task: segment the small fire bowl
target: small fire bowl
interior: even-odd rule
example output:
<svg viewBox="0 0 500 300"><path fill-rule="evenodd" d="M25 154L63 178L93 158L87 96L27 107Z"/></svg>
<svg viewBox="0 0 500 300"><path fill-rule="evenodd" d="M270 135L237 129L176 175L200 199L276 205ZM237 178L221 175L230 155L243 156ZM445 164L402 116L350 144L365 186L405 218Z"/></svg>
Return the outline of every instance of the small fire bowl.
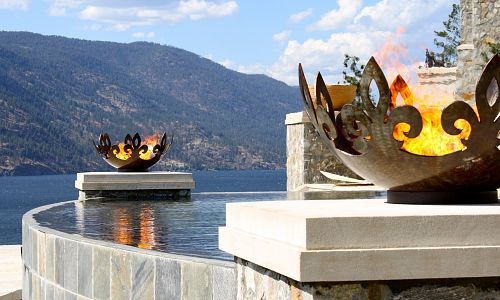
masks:
<svg viewBox="0 0 500 300"><path fill-rule="evenodd" d="M123 144L112 145L109 137L107 133L100 134L99 145L94 144L96 150L101 157L109 164L114 167L120 172L145 172L152 166L160 160L161 156L169 150L173 141L173 137L171 137L170 142L167 142L167 136L165 132L161 138L162 139L148 139L141 143L141 137L137 132L133 137L129 134L127 134Z"/></svg>
<svg viewBox="0 0 500 300"><path fill-rule="evenodd" d="M493 203L498 201L497 190L500 186L500 98L498 94L487 92L493 90L500 91L500 56L496 55L488 63L478 81L475 94L476 109L462 101L455 101L441 111L440 122L445 135L456 136L463 145L462 149L436 155L425 155L412 153L403 148L404 141L395 139L396 127L402 123L407 126L403 134L410 139L417 139L423 131L423 115L417 108L409 104L396 106L396 98L409 88L399 75L390 87L380 67L372 57L366 65L360 84L361 105L344 104L339 114L336 110L334 104L320 73L316 80L315 97L312 97L301 66L299 64L299 76L300 90L305 103L305 110L317 132L332 152L347 166L362 177L377 185L388 189L388 203L424 204ZM377 104L372 101L370 86L373 80L376 84L379 95ZM469 125L470 130L467 137L461 137L465 129L457 124L464 119Z"/></svg>

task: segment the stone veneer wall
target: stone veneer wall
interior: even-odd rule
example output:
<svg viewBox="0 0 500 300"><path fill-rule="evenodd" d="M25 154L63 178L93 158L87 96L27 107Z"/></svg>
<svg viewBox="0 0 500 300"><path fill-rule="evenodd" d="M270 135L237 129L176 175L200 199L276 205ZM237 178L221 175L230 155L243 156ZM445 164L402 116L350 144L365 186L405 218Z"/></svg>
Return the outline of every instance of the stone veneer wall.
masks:
<svg viewBox="0 0 500 300"><path fill-rule="evenodd" d="M384 300L397 299L404 300L441 299L460 299L464 300L471 299L500 299L500 277L486 278L446 279L418 280L367 281L363 282L323 282L309 283L299 282L250 262L237 258L238 287L237 300L265 299L298 300L322 300L326 299L347 300Z"/></svg>
<svg viewBox="0 0 500 300"><path fill-rule="evenodd" d="M462 11L461 24L461 44L458 49L457 79L456 99L474 103L476 84L483 69L487 62L483 56L483 53L487 55L488 59L492 57L492 53L489 52L490 45L500 43L500 1L496 0L461 0L460 3Z"/></svg>
<svg viewBox="0 0 500 300"><path fill-rule="evenodd" d="M287 131L287 191L302 191L307 189L306 184L331 183L333 182L321 174L320 170L351 177L358 178L358 176L339 161L331 152L320 138L304 111L287 115L286 125Z"/></svg>
<svg viewBox="0 0 500 300"><path fill-rule="evenodd" d="M23 299L48 299L157 299L217 299L224 300L236 298L236 276L234 263L222 261L170 254L84 238L80 236L67 234L38 225L32 216L39 211L46 209L52 205L35 209L24 215L22 225L22 256L24 265L23 284Z"/></svg>

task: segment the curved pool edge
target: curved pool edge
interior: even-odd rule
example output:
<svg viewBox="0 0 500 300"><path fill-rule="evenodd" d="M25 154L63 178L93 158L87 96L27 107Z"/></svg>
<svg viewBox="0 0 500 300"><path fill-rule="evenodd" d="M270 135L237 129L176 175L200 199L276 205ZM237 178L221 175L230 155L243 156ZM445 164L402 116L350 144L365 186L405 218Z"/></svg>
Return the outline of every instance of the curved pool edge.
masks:
<svg viewBox="0 0 500 300"><path fill-rule="evenodd" d="M32 215L56 206L72 202L78 203L78 200L57 203L39 207L31 210L24 214L22 220L22 258L24 267L23 274L23 299L62 299L70 297L83 297L83 299L198 299L205 298L214 299L236 299L236 264L232 262L166 253L153 250L148 250L101 240L94 240L75 234L69 234L39 225Z"/></svg>

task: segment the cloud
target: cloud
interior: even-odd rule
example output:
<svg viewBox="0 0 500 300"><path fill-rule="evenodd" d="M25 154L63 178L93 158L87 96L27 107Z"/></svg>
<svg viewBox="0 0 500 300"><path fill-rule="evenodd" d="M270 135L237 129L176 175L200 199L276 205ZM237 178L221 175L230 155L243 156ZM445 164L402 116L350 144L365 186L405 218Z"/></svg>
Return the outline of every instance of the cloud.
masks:
<svg viewBox="0 0 500 300"><path fill-rule="evenodd" d="M284 41L288 40L291 34L291 32L290 30L286 30L279 33L274 34L272 38L276 41Z"/></svg>
<svg viewBox="0 0 500 300"><path fill-rule="evenodd" d="M90 25L86 25L81 28L82 30L87 31L98 31L102 29L102 28L101 24L92 24Z"/></svg>
<svg viewBox="0 0 500 300"><path fill-rule="evenodd" d="M340 74L345 53L363 58L368 58L381 47L390 34L389 32L378 31L368 32L352 33L348 32L331 34L327 40L313 39L309 39L302 43L295 40L289 41L287 46L284 52L275 63L266 69L266 73L274 78L285 82L291 85L297 85L297 67L299 63L303 64L304 68L311 78L315 72L321 71L327 81L336 82L341 80Z"/></svg>
<svg viewBox="0 0 500 300"><path fill-rule="evenodd" d="M120 24L115 24L108 27L107 29L108 31L112 31L123 32L128 30L131 26L130 24L118 23Z"/></svg>
<svg viewBox="0 0 500 300"><path fill-rule="evenodd" d="M332 10L322 16L320 20L310 26L310 29L329 30L340 28L342 26L351 21L361 7L361 0L338 0L338 4L339 8L335 10Z"/></svg>
<svg viewBox="0 0 500 300"><path fill-rule="evenodd" d="M444 6L449 6L449 0L429 0L411 1L389 0L382 0L374 5L363 8L359 14L355 17L354 22L355 24L366 27L375 26L378 28L389 29L393 29L399 26L405 27L416 22L429 17L432 14Z"/></svg>
<svg viewBox="0 0 500 300"><path fill-rule="evenodd" d="M219 61L219 65L220 64L225 67L229 69L235 69L236 65L233 60L227 59L223 59L225 60Z"/></svg>
<svg viewBox="0 0 500 300"><path fill-rule="evenodd" d="M228 16L234 14L238 10L239 6L235 1L231 1L223 3L214 3L203 0L189 0L185 1L181 1L177 9L180 14L187 16L193 20L197 20L209 18L216 18Z"/></svg>
<svg viewBox="0 0 500 300"><path fill-rule="evenodd" d="M305 10L289 16L289 22L293 23L297 23L301 21L311 15L312 15L313 11L313 9L311 8L309 8Z"/></svg>
<svg viewBox="0 0 500 300"><path fill-rule="evenodd" d="M49 11L49 15L52 16L65 16L67 12L67 9L73 9L77 8L84 3L82 2L84 1L76 0L53 0L50 6Z"/></svg>
<svg viewBox="0 0 500 300"><path fill-rule="evenodd" d="M151 39L155 37L155 32L135 32L131 35L135 38L140 39Z"/></svg>
<svg viewBox="0 0 500 300"><path fill-rule="evenodd" d="M237 71L242 73L251 74L265 74L267 73L267 69L265 65L261 64L253 64L251 65L245 65L247 66L242 65L238 66Z"/></svg>
<svg viewBox="0 0 500 300"><path fill-rule="evenodd" d="M14 9L27 10L29 5L29 1L27 0L0 0L0 9Z"/></svg>
<svg viewBox="0 0 500 300"><path fill-rule="evenodd" d="M238 4L234 1L217 2L206 0L159 1L155 0L149 1L123 0L124 1L101 0L53 0L48 13L53 16L62 16L67 14L70 9L76 11L81 19L97 22L113 24L107 29L120 31L135 26L142 26L163 23L174 23L186 18L193 20L198 20L212 18L219 18L228 16L237 12L239 8Z"/></svg>

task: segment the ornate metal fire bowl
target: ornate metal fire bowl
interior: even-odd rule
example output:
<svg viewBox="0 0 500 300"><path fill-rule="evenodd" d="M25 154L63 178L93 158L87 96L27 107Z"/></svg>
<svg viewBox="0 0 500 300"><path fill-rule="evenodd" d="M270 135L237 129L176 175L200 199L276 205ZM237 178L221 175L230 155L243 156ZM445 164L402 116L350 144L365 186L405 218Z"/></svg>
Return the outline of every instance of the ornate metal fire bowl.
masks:
<svg viewBox="0 0 500 300"><path fill-rule="evenodd" d="M118 144L112 145L109 137L107 133L100 134L99 145L94 144L95 148L101 157L108 163L120 172L145 172L150 167L160 160L162 154L168 152L171 146L174 137L171 137L170 142L167 142L167 136L165 132L161 138L151 143L141 143L141 137L137 132L133 137L129 134L127 134L123 144Z"/></svg>
<svg viewBox="0 0 500 300"><path fill-rule="evenodd" d="M299 65L299 76L300 88L305 104L305 110L317 131L332 152L346 165L359 175L377 185L388 189L388 203L448 204L463 203L487 203L498 202L497 190L500 186L500 98L498 94L494 98L487 93L490 86L497 85L497 91L500 90L500 56L496 55L487 64L476 86L475 97L477 112L469 105L462 101L456 101L442 110L441 125L446 134L457 135L463 131L457 125L456 121L462 119L469 123L471 130L468 138L461 139L464 149L440 156L426 156L413 154L401 149L404 142L394 139L394 127L402 122L410 126L403 134L409 138L417 138L421 133L423 124L421 112L414 106L408 105L396 106L396 97L408 86L399 75L390 87L381 69L373 57L367 63L360 83L361 105L345 104L339 113L334 111L332 102L320 73L316 78L315 98L311 96L301 65ZM374 104L371 99L370 85L373 79L380 93L378 103Z"/></svg>

